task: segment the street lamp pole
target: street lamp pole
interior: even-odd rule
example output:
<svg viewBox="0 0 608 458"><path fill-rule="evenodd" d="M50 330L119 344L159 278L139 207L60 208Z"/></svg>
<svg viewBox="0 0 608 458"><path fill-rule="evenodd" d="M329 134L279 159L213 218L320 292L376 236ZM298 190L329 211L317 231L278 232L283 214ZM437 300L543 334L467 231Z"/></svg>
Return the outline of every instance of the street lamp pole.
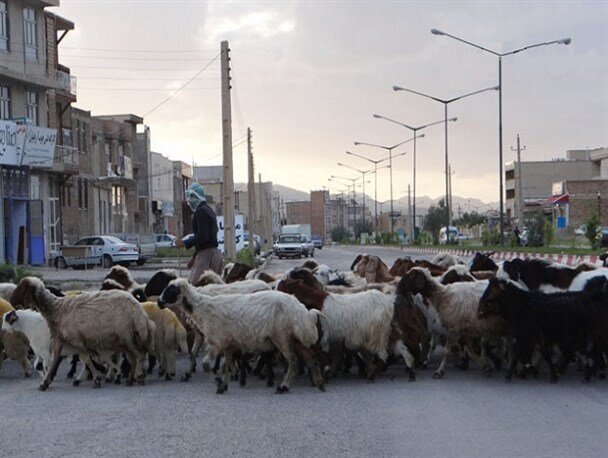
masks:
<svg viewBox="0 0 608 458"><path fill-rule="evenodd" d="M375 214L374 212L375 222L374 228L377 234L378 231L378 213L377 208L378 204L377 199L377 176L378 164L383 162L389 159L389 156L379 160L373 160L367 157L363 156L359 154L348 151L345 150L346 154L354 156L365 160L373 164L374 164L374 168L375 180L374 178L375 188L374 200L375 204L374 206ZM407 154L407 151L393 156L393 159ZM388 165L380 168L390 167Z"/></svg>
<svg viewBox="0 0 608 458"><path fill-rule="evenodd" d="M415 139L416 137L415 135L414 137L401 142L395 145L389 147L389 146L374 144L363 142L354 142L355 146L361 145L365 145L380 148L388 151L389 153L388 160L389 158L390 178L390 214L390 221L391 237L394 231L393 216L394 211L393 206L393 191L392 168L392 161L393 157L392 152L395 148ZM423 133L418 137L423 137L424 135Z"/></svg>
<svg viewBox="0 0 608 458"><path fill-rule="evenodd" d="M393 90L398 91L404 91L425 97L438 102L444 104L444 117L445 129L444 133L445 137L445 166L446 188L446 196L445 200L446 212L446 241L449 241L450 203L449 205L449 173L448 169L449 165L448 154L448 105L453 102L481 93L492 90L499 90L498 86L489 87L449 99L442 99L423 93L399 86L393 86Z"/></svg>
<svg viewBox="0 0 608 458"><path fill-rule="evenodd" d="M412 239L415 243L416 239L415 229L416 227L416 160L417 154L416 143L416 136L419 131L428 127L444 123L444 120L438 121L415 127L406 124L378 114L374 114L373 117L377 119L382 119L404 127L410 130L414 133L413 150L413 195L412 218ZM457 118L455 117L448 120L456 122Z"/></svg>
<svg viewBox="0 0 608 458"><path fill-rule="evenodd" d="M332 175L330 179L334 179L332 180L338 179L351 181L351 185L347 185L348 187L352 186L353 188L353 234L356 240L356 189L355 182L360 178L354 178L344 177Z"/></svg>
<svg viewBox="0 0 608 458"><path fill-rule="evenodd" d="M504 208L503 185L503 128L502 105L502 58L525 51L529 49L554 44L560 44L569 45L571 42L571 38L567 38L529 45L515 50L503 53L499 53L463 39L434 28L430 32L436 35L449 37L455 40L486 52L498 57L498 69L499 113L499 206L499 221L500 245L504 247L504 227L503 212Z"/></svg>

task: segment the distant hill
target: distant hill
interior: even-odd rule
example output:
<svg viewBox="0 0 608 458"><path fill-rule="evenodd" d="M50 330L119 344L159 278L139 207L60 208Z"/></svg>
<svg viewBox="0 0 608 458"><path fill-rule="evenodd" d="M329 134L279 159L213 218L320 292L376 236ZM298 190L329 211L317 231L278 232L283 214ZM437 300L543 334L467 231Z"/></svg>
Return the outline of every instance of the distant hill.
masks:
<svg viewBox="0 0 608 458"><path fill-rule="evenodd" d="M279 193L281 199L285 202L298 201L309 200L310 194L306 192L295 189L285 186L279 184L273 183L273 190ZM235 183L235 191L247 191L247 183Z"/></svg>

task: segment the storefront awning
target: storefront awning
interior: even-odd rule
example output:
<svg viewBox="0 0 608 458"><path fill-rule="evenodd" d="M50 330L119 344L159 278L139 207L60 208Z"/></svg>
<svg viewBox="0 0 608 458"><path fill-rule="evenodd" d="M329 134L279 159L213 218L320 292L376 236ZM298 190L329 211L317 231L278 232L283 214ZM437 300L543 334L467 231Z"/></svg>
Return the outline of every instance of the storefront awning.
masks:
<svg viewBox="0 0 608 458"><path fill-rule="evenodd" d="M543 204L545 206L560 205L564 205L569 203L569 194L563 194L561 195L553 196L546 200Z"/></svg>

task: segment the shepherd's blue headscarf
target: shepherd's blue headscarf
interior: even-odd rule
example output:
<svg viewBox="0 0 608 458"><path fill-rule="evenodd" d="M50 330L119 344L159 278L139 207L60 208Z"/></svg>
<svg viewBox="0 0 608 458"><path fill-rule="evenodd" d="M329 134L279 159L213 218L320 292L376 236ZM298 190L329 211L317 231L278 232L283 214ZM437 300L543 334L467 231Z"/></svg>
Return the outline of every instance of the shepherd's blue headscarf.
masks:
<svg viewBox="0 0 608 458"><path fill-rule="evenodd" d="M187 202L192 211L196 210L200 203L206 201L205 197L205 193L203 187L199 183L195 182L188 187L185 194Z"/></svg>

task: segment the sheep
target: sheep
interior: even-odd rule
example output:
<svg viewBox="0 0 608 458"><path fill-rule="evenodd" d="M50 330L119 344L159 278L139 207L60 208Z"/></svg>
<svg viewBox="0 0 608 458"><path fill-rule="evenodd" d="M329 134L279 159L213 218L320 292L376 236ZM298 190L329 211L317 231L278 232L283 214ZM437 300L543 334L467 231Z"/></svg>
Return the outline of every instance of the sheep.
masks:
<svg viewBox="0 0 608 458"><path fill-rule="evenodd" d="M359 261L352 270L367 281L367 283L373 283L390 282L394 280L393 276L389 274L388 266L377 256L373 255L363 255Z"/></svg>
<svg viewBox="0 0 608 458"><path fill-rule="evenodd" d="M195 287L203 287L210 284L226 284L222 278L215 272L211 270L206 270L197 280L194 284Z"/></svg>
<svg viewBox="0 0 608 458"><path fill-rule="evenodd" d="M237 281L245 280L247 273L253 269L252 267L246 264L238 263L228 263L233 265L231 268L227 270L228 264L224 270L223 277L224 282L228 284Z"/></svg>
<svg viewBox="0 0 608 458"><path fill-rule="evenodd" d="M10 298L12 294L16 287L17 286L13 283L7 282L2 282L4 283L0 283L0 298L10 302Z"/></svg>
<svg viewBox="0 0 608 458"><path fill-rule="evenodd" d="M216 378L218 395L227 391L231 373L234 369L233 353L240 350L245 353L258 352L268 352L276 347L288 363L288 369L281 383L277 388L277 393L288 393L291 382L297 371L297 361L295 349L307 350L318 341L321 313L315 310L309 311L293 297L276 291L264 291L253 294L242 295L234 294L213 297L202 293L183 279L172 280L158 299L158 306L163 308L168 304L177 304L185 310L201 328L215 356L224 353L223 378ZM319 370L313 362L312 373L314 382L319 389L324 390L324 382Z"/></svg>
<svg viewBox="0 0 608 458"><path fill-rule="evenodd" d="M176 372L175 365L175 355L177 348L184 352L188 352L187 335L186 330L177 318L176 314L169 309L160 309L155 302L145 302L141 304L149 319L155 323L155 329L154 348L150 351L159 359L159 376L164 375L166 380L170 380L174 377Z"/></svg>
<svg viewBox="0 0 608 458"><path fill-rule="evenodd" d="M464 264L461 258L446 252L440 252L435 256L431 262L436 265L444 269L447 269L452 266L459 264Z"/></svg>
<svg viewBox="0 0 608 458"><path fill-rule="evenodd" d="M500 318L494 317L490 320L481 322L476 318L479 301L488 284L488 280L471 282L461 282L448 285L441 285L426 269L415 267L398 283L397 291L403 293L408 291L414 294L420 293L424 298L429 300L436 309L447 332L447 336L442 360L433 377L438 378L443 377L448 354L450 350L450 344L458 336L465 338L465 351L481 365L487 376L491 373L491 369L485 360L485 339L503 334L504 321ZM479 358L473 351L472 337L482 337L481 354Z"/></svg>
<svg viewBox="0 0 608 458"><path fill-rule="evenodd" d="M555 383L558 379L558 369L552 359L551 350L554 345L558 345L562 354L562 372L576 350L587 353L587 364L585 371L584 380L588 382L594 371L594 361L603 364L602 356L608 349L608 319L606 281L602 290L589 292L584 291L547 294L540 292L527 292L510 280L492 279L480 299L477 318L484 319L497 315L504 317L515 340L514 349L506 379L510 381L518 362L527 362L533 352L534 344L539 344L541 353L549 366L551 374L550 380Z"/></svg>
<svg viewBox="0 0 608 458"><path fill-rule="evenodd" d="M24 277L18 286L23 286L25 296L30 298L35 306L46 320L49 326L53 343L52 358L48 371L39 388L43 391L48 389L58 369L63 347L67 345L75 349L94 374L94 387L101 386L101 375L91 361L91 354L124 352L132 366L127 384L131 385L137 375L143 383L143 374L141 370L141 360L146 351L153 347L154 323L148 319L140 304L131 294L121 291L105 291L86 293L71 297L57 298L46 290L42 281L34 277Z"/></svg>
<svg viewBox="0 0 608 458"><path fill-rule="evenodd" d="M244 280L258 279L270 284L271 283L273 283L278 280L275 276L270 274L266 272L255 269L248 272Z"/></svg>
<svg viewBox="0 0 608 458"><path fill-rule="evenodd" d="M458 282L472 282L476 281L467 267L463 265L458 264L451 267L441 276L438 279L439 282L444 285L450 284Z"/></svg>
<svg viewBox="0 0 608 458"><path fill-rule="evenodd" d="M389 345L391 334L394 310L393 297L374 290L346 295L331 294L306 285L302 280L287 279L280 282L277 289L293 295L308 308L321 310L327 321L327 326L324 330L321 345L324 351L329 351L331 344L343 343L347 350L360 351L366 363L368 380L373 381L376 375L376 369L373 364L372 357L377 356L382 362L386 362L389 348L395 349L397 353L402 354L410 371L413 380L415 376L413 365L414 359L397 333L395 342Z"/></svg>
<svg viewBox="0 0 608 458"><path fill-rule="evenodd" d="M304 268L314 271L319 267L319 265L316 261L311 259L312 260L307 260L303 263L301 267Z"/></svg>
<svg viewBox="0 0 608 458"><path fill-rule="evenodd" d="M0 370L2 366L5 358L18 361L22 367L25 377L30 377L32 373L31 364L28 357L29 349L29 343L27 338L22 332L13 332L0 335ZM7 314L15 310L12 305L4 299L0 299L0 320Z"/></svg>

